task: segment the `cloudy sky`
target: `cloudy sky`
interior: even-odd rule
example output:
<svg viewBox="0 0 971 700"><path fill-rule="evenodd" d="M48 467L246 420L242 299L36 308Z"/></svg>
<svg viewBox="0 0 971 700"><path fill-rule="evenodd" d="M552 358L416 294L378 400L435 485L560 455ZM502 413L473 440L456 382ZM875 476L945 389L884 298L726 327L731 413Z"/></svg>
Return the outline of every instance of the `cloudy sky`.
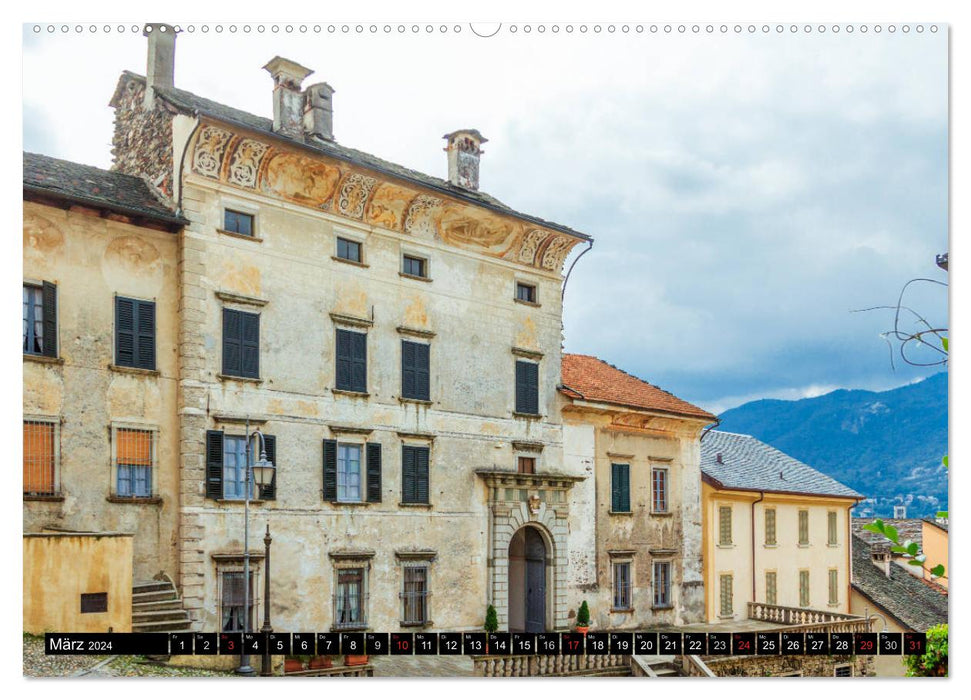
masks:
<svg viewBox="0 0 971 700"><path fill-rule="evenodd" d="M568 280L564 318L567 351L593 354L715 412L760 397L797 398L842 388L886 389L936 372L891 363L880 333L893 327L891 311L851 313L855 309L895 303L903 283L918 276L946 281L933 256L947 249L947 31L854 32L746 32L685 33L643 30L564 31L505 25L491 38L476 37L465 24L460 29L385 32L379 22L377 33L348 31L281 31L201 30L179 35L176 56L176 86L263 116L271 116L271 79L260 67L278 53L316 70L308 81L328 81L335 89L335 134L339 142L434 175L445 176L442 134L463 127L476 127L489 139L482 164L481 188L513 207L587 232L597 240ZM112 111L106 106L121 70L145 71L145 39L128 30L34 33L30 24L24 30L24 149L103 167L111 166ZM948 325L946 288L923 283L905 300L937 326Z"/></svg>

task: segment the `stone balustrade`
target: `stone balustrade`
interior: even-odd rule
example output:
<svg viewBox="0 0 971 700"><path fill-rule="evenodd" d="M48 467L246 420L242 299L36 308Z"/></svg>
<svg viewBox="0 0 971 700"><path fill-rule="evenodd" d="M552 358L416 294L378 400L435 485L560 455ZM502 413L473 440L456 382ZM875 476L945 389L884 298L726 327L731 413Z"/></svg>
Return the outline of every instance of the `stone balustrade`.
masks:
<svg viewBox="0 0 971 700"><path fill-rule="evenodd" d="M836 622L863 619L856 616L835 612L749 602L748 607L748 619L768 622L783 625L801 626L808 625L816 625Z"/></svg>
<svg viewBox="0 0 971 700"><path fill-rule="evenodd" d="M474 675L486 677L523 677L584 675L602 672L617 671L629 671L631 667L629 655L519 655L497 656L473 656Z"/></svg>

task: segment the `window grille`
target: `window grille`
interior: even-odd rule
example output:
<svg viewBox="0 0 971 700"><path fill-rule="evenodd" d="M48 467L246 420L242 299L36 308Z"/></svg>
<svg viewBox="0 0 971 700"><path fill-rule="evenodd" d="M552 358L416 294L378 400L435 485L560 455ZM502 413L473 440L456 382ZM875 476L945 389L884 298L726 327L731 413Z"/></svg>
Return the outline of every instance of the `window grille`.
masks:
<svg viewBox="0 0 971 700"><path fill-rule="evenodd" d="M58 495L59 490L57 479L55 440L55 424L49 421L23 420L23 495L40 496Z"/></svg>
<svg viewBox="0 0 971 700"><path fill-rule="evenodd" d="M424 565L410 565L403 568L403 589L401 594L402 604L402 624L425 624L428 620L427 608L428 588L428 567Z"/></svg>
<svg viewBox="0 0 971 700"><path fill-rule="evenodd" d="M116 432L116 495L120 497L150 497L154 495L153 480L154 431L120 428Z"/></svg>
<svg viewBox="0 0 971 700"><path fill-rule="evenodd" d="M364 569L360 568L340 569L337 575L337 588L333 598L334 629L349 629L366 627L367 594L365 592Z"/></svg>
<svg viewBox="0 0 971 700"><path fill-rule="evenodd" d="M652 470L652 510L656 513L666 513L668 510L668 469L656 468Z"/></svg>
<svg viewBox="0 0 971 700"><path fill-rule="evenodd" d="M245 572L241 571L223 571L222 576L221 609L221 628L223 632L241 632L244 628L244 613L246 592L244 588ZM257 588L255 584L256 572L250 570L248 630L254 630L255 611L257 603L255 596Z"/></svg>
<svg viewBox="0 0 971 700"><path fill-rule="evenodd" d="M659 607L666 607L671 605L670 590L671 580L671 566L670 562L654 562L654 606Z"/></svg>
<svg viewBox="0 0 971 700"><path fill-rule="evenodd" d="M626 610L631 608L631 566L630 562L614 563L614 577L613 608L619 610Z"/></svg>

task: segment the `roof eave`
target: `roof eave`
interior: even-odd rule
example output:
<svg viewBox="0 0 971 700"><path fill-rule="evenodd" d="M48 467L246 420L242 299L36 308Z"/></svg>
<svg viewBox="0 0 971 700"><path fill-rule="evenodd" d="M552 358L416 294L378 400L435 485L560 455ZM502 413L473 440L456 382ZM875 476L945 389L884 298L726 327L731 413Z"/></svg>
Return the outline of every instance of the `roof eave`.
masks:
<svg viewBox="0 0 971 700"><path fill-rule="evenodd" d="M159 213L154 213L99 199L72 194L60 190L24 183L23 190L27 193L63 202L75 203L117 213L135 218L152 221L168 226L174 232L183 227L189 225L189 221L174 214L170 216Z"/></svg>
<svg viewBox="0 0 971 700"><path fill-rule="evenodd" d="M571 401L573 405L578 407L605 410L615 410L619 408L626 410L648 415L665 418L676 418L700 422L705 426L718 420L715 416L708 414L701 415L692 413L671 411L660 409L654 409L601 399L577 398L571 395L570 391L580 393L574 389L567 390L557 389L560 393Z"/></svg>
<svg viewBox="0 0 971 700"><path fill-rule="evenodd" d="M833 494L799 491L786 490L771 488L762 488L733 486L720 481L703 470L702 466L702 479L721 489L729 491L736 491L750 493L769 493L820 498L833 499L850 500L857 504L866 498L858 494L854 496L843 494Z"/></svg>

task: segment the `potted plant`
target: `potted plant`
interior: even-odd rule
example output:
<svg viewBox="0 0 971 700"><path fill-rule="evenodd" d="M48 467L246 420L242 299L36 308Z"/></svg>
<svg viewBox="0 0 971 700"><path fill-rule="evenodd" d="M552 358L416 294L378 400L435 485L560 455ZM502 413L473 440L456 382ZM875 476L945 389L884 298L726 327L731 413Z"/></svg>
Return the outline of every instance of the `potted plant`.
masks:
<svg viewBox="0 0 971 700"><path fill-rule="evenodd" d="M366 654L347 654L345 657L345 665L349 666L366 665L369 661L369 656Z"/></svg>
<svg viewBox="0 0 971 700"><path fill-rule="evenodd" d="M496 611L493 605L488 605L484 625L484 629L487 633L486 640L486 652L488 655L489 649L489 634L496 632L498 629L498 620Z"/></svg>
<svg viewBox="0 0 971 700"><path fill-rule="evenodd" d="M576 620L576 631L584 635L589 631L589 627L590 615L587 601L583 600L581 605L577 613Z"/></svg>
<svg viewBox="0 0 971 700"><path fill-rule="evenodd" d="M286 656L284 663L284 673L289 673L302 671L306 669L306 665L310 662L311 657L305 655L301 656Z"/></svg>
<svg viewBox="0 0 971 700"><path fill-rule="evenodd" d="M333 664L332 656L327 655L318 655L310 659L308 667L310 669L327 669L332 668Z"/></svg>

